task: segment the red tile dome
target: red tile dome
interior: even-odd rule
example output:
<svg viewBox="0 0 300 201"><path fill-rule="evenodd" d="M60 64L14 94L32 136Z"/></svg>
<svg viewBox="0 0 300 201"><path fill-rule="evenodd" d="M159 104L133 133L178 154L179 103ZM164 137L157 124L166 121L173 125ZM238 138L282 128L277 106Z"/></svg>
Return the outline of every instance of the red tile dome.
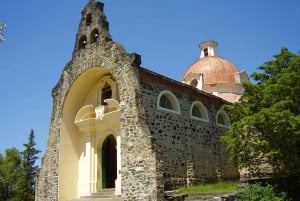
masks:
<svg viewBox="0 0 300 201"><path fill-rule="evenodd" d="M200 58L186 69L186 70L182 77L182 82L190 85L208 93L210 93L220 97L228 101L233 102L237 101L242 93L243 93L242 82L248 80L248 77L245 71L239 72L238 70L233 64L219 56L218 55L216 50L217 42L213 41L206 41L201 43L200 42L201 53Z"/></svg>
<svg viewBox="0 0 300 201"><path fill-rule="evenodd" d="M207 57L203 57L198 60L193 64L188 67L184 74L182 78L183 81L188 81L190 76L198 74L198 75L202 74L203 76L203 83L204 85L208 84L227 83L235 84L235 75L238 71L238 70L233 64L222 58L218 56L209 56Z"/></svg>

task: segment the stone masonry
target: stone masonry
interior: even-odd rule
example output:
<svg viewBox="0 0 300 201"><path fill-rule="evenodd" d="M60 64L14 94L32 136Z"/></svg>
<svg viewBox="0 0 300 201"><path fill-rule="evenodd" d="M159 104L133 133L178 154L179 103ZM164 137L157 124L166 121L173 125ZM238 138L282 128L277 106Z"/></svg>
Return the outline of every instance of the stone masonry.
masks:
<svg viewBox="0 0 300 201"><path fill-rule="evenodd" d="M221 106L228 103L220 98L200 91L192 87L173 80L140 67L141 57L137 54L128 54L122 46L111 39L108 23L103 12L103 4L95 1L89 1L83 11L78 31L74 50L71 61L66 65L57 84L52 91L53 101L53 107L50 125L47 149L43 159L36 186L36 201L59 201L59 188L60 146L62 119L64 104L72 85L81 74L91 68L105 68L113 75L118 84L121 110L120 122L121 150L121 172L122 200L126 201L139 200L163 200L165 190L169 190L185 185L191 185L196 183L211 182L223 179L238 178L238 172L228 161L228 155L220 142L220 137L227 129L216 124L216 115ZM162 90L169 90L176 96L181 110L181 114L176 114L157 109L157 97ZM198 121L190 118L190 107L194 100L201 101L208 110L209 122ZM98 30L96 40L91 34Z"/></svg>
<svg viewBox="0 0 300 201"><path fill-rule="evenodd" d="M225 102L221 99L197 90L194 88L180 83L149 71L145 69L141 69L141 76L143 104L145 109L147 124L151 132L152 146L156 154L156 160L158 164L157 174L160 179L165 190L175 189L180 186L201 183L214 182L218 180L235 179L238 177L238 172L229 162L228 155L220 141L220 136L226 132L226 128L221 127L216 124L216 116L217 112ZM173 92L178 100L181 108L181 114L175 114L157 109L157 97L161 90L169 90ZM190 115L190 108L193 101L200 101L205 105L208 110L209 116L209 122L204 122L192 119Z"/></svg>
<svg viewBox="0 0 300 201"><path fill-rule="evenodd" d="M103 12L103 4L98 2L90 1L82 13L83 17L81 21L77 37L77 42L81 36L90 32L89 27L84 26L86 21L85 16L89 13L93 13L99 30L99 37L98 42L85 49L79 49L79 44L76 43L72 59L66 66L58 83L52 92L53 98L53 108L47 148L43 161L36 187L36 201L46 200L53 201L58 200L58 190L59 180L58 175L59 163L60 119L65 97L72 84L80 74L89 68L97 66L99 67L106 66L118 81L120 88L119 88L121 107L121 133L123 145L121 143L122 151L122 172L124 172L122 180L124 200L141 199L145 197L152 197L154 201L157 195L156 188L155 162L151 148L149 136L143 136L146 135L143 111L141 111L141 98L139 90L139 80L138 67L140 63L140 56L136 54L127 54L122 46L112 41L108 29L108 23ZM140 164L148 168L148 171L136 171L136 167ZM138 185L133 186L133 179Z"/></svg>

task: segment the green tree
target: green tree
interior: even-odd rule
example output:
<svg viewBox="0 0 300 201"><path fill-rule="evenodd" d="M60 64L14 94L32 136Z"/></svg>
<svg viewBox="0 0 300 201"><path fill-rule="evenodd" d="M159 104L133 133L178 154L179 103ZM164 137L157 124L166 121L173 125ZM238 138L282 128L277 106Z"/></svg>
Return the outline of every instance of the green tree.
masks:
<svg viewBox="0 0 300 201"><path fill-rule="evenodd" d="M5 155L0 154L0 201L9 201L18 200L15 197L17 190L17 181L19 177L19 173L21 168L21 156L19 151L15 148L5 149Z"/></svg>
<svg viewBox="0 0 300 201"><path fill-rule="evenodd" d="M262 168L266 163L272 167L272 176L288 177L292 177L300 184L300 83L300 56L292 53L286 48L282 48L280 53L274 56L274 60L268 61L258 68L261 71L251 74L256 83L246 82L244 85L245 90L241 101L225 107L231 116L232 124L227 135L223 136L222 140L225 144L235 165L240 168L247 168L253 175L262 175L266 171Z"/></svg>
<svg viewBox="0 0 300 201"><path fill-rule="evenodd" d="M0 23L0 41L1 43L4 39L3 31L6 26L5 23L1 22Z"/></svg>
<svg viewBox="0 0 300 201"><path fill-rule="evenodd" d="M40 152L41 151L35 148L36 144L34 140L35 136L33 130L31 130L29 135L28 142L29 143L24 144L25 149L22 153L21 151L22 157L22 168L20 173L21 173L19 178L18 185L17 197L19 200L26 201L34 201L35 194L35 190L36 176L38 170L38 166L35 164L37 159L40 158L37 156Z"/></svg>

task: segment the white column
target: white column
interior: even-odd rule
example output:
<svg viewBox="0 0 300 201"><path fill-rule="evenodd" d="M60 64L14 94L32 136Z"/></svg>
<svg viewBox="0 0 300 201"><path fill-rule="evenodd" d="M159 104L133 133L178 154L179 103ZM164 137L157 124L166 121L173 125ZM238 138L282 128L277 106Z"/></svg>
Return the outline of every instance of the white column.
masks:
<svg viewBox="0 0 300 201"><path fill-rule="evenodd" d="M97 176L97 163L96 158L97 148L95 140L95 134L93 133L90 138L91 142L90 157L90 193L92 193L97 192L96 188Z"/></svg>
<svg viewBox="0 0 300 201"><path fill-rule="evenodd" d="M82 145L81 154L79 162L79 186L78 190L79 192L79 196L86 196L90 195L90 190L89 186L90 178L90 151L91 147L90 138L90 133L84 133L84 135L82 135L82 141L83 141Z"/></svg>
<svg viewBox="0 0 300 201"><path fill-rule="evenodd" d="M117 178L115 182L115 195L121 195L121 173L120 175L121 169L121 139L119 135L117 136L116 137L116 142L117 158ZM116 132L119 133L119 132L120 131Z"/></svg>
<svg viewBox="0 0 300 201"><path fill-rule="evenodd" d="M96 169L97 171L95 155L96 151L95 142L95 135L91 132L87 133L84 133L83 137L83 144L82 151L79 162L79 186L78 190L79 192L79 196L88 196L90 195L94 192L96 192L96 188L97 174Z"/></svg>

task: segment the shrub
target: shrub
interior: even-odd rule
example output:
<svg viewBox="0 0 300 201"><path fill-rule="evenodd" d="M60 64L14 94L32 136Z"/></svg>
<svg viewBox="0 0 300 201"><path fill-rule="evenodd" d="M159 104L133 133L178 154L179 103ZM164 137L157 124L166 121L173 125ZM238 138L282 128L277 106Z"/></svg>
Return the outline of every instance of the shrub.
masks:
<svg viewBox="0 0 300 201"><path fill-rule="evenodd" d="M234 201L287 201L291 200L287 198L286 193L282 192L277 192L277 191L274 186L268 184L267 186L262 186L261 184L255 183L257 184L252 184L247 187L244 191L238 194Z"/></svg>

